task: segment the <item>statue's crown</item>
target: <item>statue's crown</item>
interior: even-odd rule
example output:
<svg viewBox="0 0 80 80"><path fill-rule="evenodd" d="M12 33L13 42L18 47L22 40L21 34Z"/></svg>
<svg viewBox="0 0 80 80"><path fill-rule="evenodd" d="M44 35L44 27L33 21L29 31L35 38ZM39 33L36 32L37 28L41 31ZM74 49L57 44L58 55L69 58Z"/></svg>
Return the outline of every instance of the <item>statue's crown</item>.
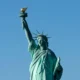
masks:
<svg viewBox="0 0 80 80"><path fill-rule="evenodd" d="M35 40L39 37L41 36L42 37L47 41L49 40L47 39L51 37L48 37L47 33L46 36L43 32L41 33L36 30L38 32L36 33L38 34L32 33L36 36L32 38L36 39Z"/></svg>

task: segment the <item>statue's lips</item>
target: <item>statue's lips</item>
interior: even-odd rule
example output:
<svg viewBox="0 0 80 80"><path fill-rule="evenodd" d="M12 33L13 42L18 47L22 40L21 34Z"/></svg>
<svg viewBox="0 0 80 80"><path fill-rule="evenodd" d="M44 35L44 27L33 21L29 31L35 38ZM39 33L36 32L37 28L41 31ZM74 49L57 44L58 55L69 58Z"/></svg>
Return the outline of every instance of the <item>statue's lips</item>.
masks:
<svg viewBox="0 0 80 80"><path fill-rule="evenodd" d="M45 42L44 41L40 41L39 44L40 45L44 45Z"/></svg>

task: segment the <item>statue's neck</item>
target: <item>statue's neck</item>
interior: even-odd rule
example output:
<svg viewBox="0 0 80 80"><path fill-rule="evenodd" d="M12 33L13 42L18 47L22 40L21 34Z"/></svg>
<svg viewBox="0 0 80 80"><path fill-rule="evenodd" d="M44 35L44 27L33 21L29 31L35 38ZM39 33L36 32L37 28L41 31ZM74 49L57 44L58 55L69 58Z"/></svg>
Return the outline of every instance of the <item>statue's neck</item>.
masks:
<svg viewBox="0 0 80 80"><path fill-rule="evenodd" d="M40 46L40 50L47 50L49 48L46 46Z"/></svg>

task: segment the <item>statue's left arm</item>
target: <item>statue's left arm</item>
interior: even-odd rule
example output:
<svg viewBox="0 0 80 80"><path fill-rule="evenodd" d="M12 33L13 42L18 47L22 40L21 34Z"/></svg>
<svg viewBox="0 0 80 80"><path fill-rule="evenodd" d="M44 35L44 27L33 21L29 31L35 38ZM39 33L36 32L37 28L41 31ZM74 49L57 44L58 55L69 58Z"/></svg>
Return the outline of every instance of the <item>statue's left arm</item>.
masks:
<svg viewBox="0 0 80 80"><path fill-rule="evenodd" d="M63 69L61 65L59 63L59 65L56 71L54 76L54 80L60 80L63 72Z"/></svg>

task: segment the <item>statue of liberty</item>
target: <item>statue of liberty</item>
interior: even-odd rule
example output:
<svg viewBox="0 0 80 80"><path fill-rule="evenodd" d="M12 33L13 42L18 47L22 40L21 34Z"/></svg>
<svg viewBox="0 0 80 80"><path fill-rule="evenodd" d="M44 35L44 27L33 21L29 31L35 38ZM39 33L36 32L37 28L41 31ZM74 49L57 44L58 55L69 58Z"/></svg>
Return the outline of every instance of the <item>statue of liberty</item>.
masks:
<svg viewBox="0 0 80 80"><path fill-rule="evenodd" d="M36 43L34 38L31 33L26 20L24 19L27 17L27 13L25 13L26 9L27 8L22 8L21 11L20 15L24 31L25 31L28 42L28 49L31 54L32 60L31 64L30 65L30 70L29 68L30 72L30 80L60 80L62 75L63 69L60 63L60 58L57 58L55 54L52 50L48 48L48 37L46 35L42 34L37 34L35 38L37 39L37 43Z"/></svg>

